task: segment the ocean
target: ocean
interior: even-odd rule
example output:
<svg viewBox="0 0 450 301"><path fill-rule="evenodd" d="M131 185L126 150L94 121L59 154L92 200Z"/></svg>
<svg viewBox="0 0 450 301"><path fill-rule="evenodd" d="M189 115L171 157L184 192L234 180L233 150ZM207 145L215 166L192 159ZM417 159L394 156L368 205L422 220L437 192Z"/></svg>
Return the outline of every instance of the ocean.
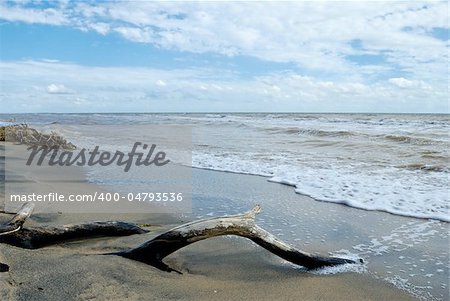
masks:
<svg viewBox="0 0 450 301"><path fill-rule="evenodd" d="M122 113L115 114L0 114L0 121L4 123L9 121L24 122L49 131L54 130L61 133L70 141L81 147L94 141L106 147L112 139L104 131L99 138L94 126L107 125L128 125L123 128L132 130L133 125L171 124L192 126L192 167L265 176L270 181L292 186L295 192L309 196L319 201L334 202L361 209L383 211L398 215L432 219L450 222L449 181L450 170L449 151L450 116L431 114L316 114L294 113L264 113L170 114ZM107 178L91 172L90 180L96 184L108 185ZM136 137L136 133L129 132L129 137ZM77 127L77 125L89 125L89 127Z"/></svg>

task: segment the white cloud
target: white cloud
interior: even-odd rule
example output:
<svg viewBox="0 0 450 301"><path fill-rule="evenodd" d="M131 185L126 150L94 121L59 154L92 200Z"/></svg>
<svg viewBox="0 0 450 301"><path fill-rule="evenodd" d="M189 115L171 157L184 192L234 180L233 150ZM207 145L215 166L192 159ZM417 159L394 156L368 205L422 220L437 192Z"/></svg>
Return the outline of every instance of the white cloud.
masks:
<svg viewBox="0 0 450 301"><path fill-rule="evenodd" d="M167 86L166 82L165 82L162 80L157 80L156 83L156 85L162 87Z"/></svg>
<svg viewBox="0 0 450 301"><path fill-rule="evenodd" d="M390 78L389 81L392 84L400 88L409 88L415 86L416 84L414 81L408 80L404 78L400 77L401 78Z"/></svg>
<svg viewBox="0 0 450 301"><path fill-rule="evenodd" d="M60 25L69 25L86 30L94 30L104 35L115 32L134 42L149 43L161 48L200 53L218 53L228 55L244 55L277 62L292 62L304 68L323 71L363 79L368 72L375 72L387 68L408 73L417 80L442 81L447 71L448 53L448 42L434 38L430 33L435 28L448 28L448 3L444 1L377 1L313 2L305 1L279 2L164 2L142 1L83 2L74 1L63 4L56 2L55 8L35 9L19 4L1 4L1 18L5 20ZM347 59L347 55L366 55L378 55L384 59L385 63L359 65ZM351 47L352 41L359 41L360 47Z"/></svg>
<svg viewBox="0 0 450 301"><path fill-rule="evenodd" d="M3 1L0 5L0 19L16 22L35 23L41 24L60 25L66 25L70 23L70 22L66 17L63 11L53 8L41 9L23 8L19 6L8 6Z"/></svg>
<svg viewBox="0 0 450 301"><path fill-rule="evenodd" d="M448 1L360 1L326 2L299 1L285 2L185 2L169 1L161 2L147 1L62 2L44 5L48 8L37 9L19 2L0 2L0 20L70 26L83 30L97 32L103 35L118 34L130 41L151 44L158 48L195 53L221 54L231 56L239 55L256 58L266 61L296 64L303 73L278 73L242 78L232 72L210 69L161 70L146 68L110 68L88 67L58 62L18 62L2 63L2 71L12 77L3 79L5 93L17 93L25 103L38 92L23 87L47 87L44 94L66 93L57 99L45 94L36 106L67 98L74 103L94 105L99 110L106 107L127 108L128 104L157 110L159 102L168 104L174 110L226 110L237 108L244 110L282 110L377 111L381 108L394 111L448 111L448 42L431 35L434 28L448 28ZM78 92L81 102L74 98L73 91L58 82L63 82ZM376 57L375 62L363 60L365 56Z"/></svg>
<svg viewBox="0 0 450 301"><path fill-rule="evenodd" d="M73 101L73 103L76 105L80 106L86 104L86 100L82 98L77 97L77 99L76 97Z"/></svg>
<svg viewBox="0 0 450 301"><path fill-rule="evenodd" d="M49 63L58 63L59 61L60 60L50 59L42 59L42 61Z"/></svg>
<svg viewBox="0 0 450 301"><path fill-rule="evenodd" d="M359 112L363 111L420 112L447 112L446 89L424 89L427 83L421 82L406 89L399 89L397 85L393 84L355 82L345 78L333 81L287 72L244 78L232 74L223 76L223 70L207 69L181 69L175 70L121 67L91 67L65 63L54 63L30 61L20 62L0 62L0 67L8 76L0 80L3 95L0 101L1 108L21 108L22 103L25 111L34 112L54 110L60 112L87 111L95 112L104 111L223 111L245 110L250 111L314 111ZM66 93L71 90L60 84L46 84L64 82L78 93ZM60 93L57 98L49 93ZM46 86L47 90L35 88ZM406 108L404 100L409 100Z"/></svg>
<svg viewBox="0 0 450 301"><path fill-rule="evenodd" d="M404 89L419 88L426 90L431 90L433 89L430 85L425 83L426 82L415 80L409 80L402 77L398 77L400 78L389 78L388 82L400 88Z"/></svg>
<svg viewBox="0 0 450 301"><path fill-rule="evenodd" d="M52 94L67 94L72 93L72 91L66 88L64 85L60 84L49 84L46 89L47 93Z"/></svg>
<svg viewBox="0 0 450 301"><path fill-rule="evenodd" d="M112 27L108 24L103 22L99 22L97 23L91 23L87 25L89 28L94 30L99 33L103 35L105 35L110 32L111 28Z"/></svg>
<svg viewBox="0 0 450 301"><path fill-rule="evenodd" d="M125 38L132 41L136 42L147 43L151 42L151 40L150 33L145 30L139 28L129 27L118 27L113 30L119 33Z"/></svg>

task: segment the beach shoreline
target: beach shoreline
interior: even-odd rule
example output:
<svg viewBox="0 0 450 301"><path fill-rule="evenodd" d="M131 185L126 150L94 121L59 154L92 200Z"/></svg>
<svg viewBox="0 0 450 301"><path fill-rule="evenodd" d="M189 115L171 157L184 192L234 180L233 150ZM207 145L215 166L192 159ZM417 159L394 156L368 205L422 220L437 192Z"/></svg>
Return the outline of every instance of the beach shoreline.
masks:
<svg viewBox="0 0 450 301"><path fill-rule="evenodd" d="M159 271L144 264L102 254L130 248L174 226L194 219L228 214L246 211L257 203L262 204L264 211L256 222L281 238L306 251L325 255L336 254L345 249L355 253L355 242L361 242L361 249L370 247L363 235L372 235L377 232L382 236L384 229L371 229L371 224L380 226L380 222L402 225L418 220L395 216L380 212L369 212L331 203L319 202L295 193L289 187L269 182L263 177L193 169L193 214L101 214L35 213L26 223L30 225L58 225L97 220L120 220L142 224L151 224L149 234L117 238L101 238L67 242L37 250L26 250L0 244L1 257L10 267L10 272L2 274L2 294L12 300L58 300L62 298L104 300L112 298L132 300L167 299L200 300L237 300L244 296L250 300L267 300L277 298L288 300L300 299L307 300L412 300L424 293L413 296L414 291L405 292L387 281L384 276L389 270L382 266L394 263L397 259L385 252L387 263L383 264L383 252L377 256L370 252L360 252L365 261L369 261L366 270L358 273L351 269L340 273L312 273L292 266L245 239L230 237L216 238L197 243L179 251L167 258L167 262L184 272L182 276ZM302 210L302 220L295 216L297 223L293 228L292 216L285 213L287 202L300 202L291 213ZM80 178L79 191L103 189ZM39 183L26 183L30 190ZM406 257L414 251L404 250L402 254ZM11 215L2 214L2 222ZM56 269L47 269L52 265Z"/></svg>

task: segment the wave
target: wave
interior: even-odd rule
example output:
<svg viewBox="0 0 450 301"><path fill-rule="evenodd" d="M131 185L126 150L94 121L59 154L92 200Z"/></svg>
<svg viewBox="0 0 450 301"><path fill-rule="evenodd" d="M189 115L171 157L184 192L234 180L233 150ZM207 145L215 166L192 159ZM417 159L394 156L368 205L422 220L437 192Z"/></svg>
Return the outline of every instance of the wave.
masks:
<svg viewBox="0 0 450 301"><path fill-rule="evenodd" d="M424 154L420 156L425 159L447 160L448 162L449 158L448 157L443 155L437 154Z"/></svg>
<svg viewBox="0 0 450 301"><path fill-rule="evenodd" d="M387 140L402 143L408 143L418 145L432 145L443 144L447 142L427 138L419 137L415 137L407 135L384 135L383 138Z"/></svg>
<svg viewBox="0 0 450 301"><path fill-rule="evenodd" d="M210 118L224 118L228 116L225 114L206 114L205 117Z"/></svg>
<svg viewBox="0 0 450 301"><path fill-rule="evenodd" d="M395 215L427 219L432 219L450 223L448 199L446 188L441 190L440 192L434 191L436 199L429 199L412 191L408 191L408 187L399 187L395 185L390 185L398 175L396 174L389 176L385 174L377 175L358 174L356 173L340 175L337 171L330 170L330 173L321 171L309 171L300 175L285 173L269 178L269 181L287 185L295 187L295 192L301 194L306 195L316 200L321 201L336 203L359 209L370 211L378 211L390 213ZM311 176L318 175L313 178L305 176L305 174ZM404 201L408 198L408 202Z"/></svg>
<svg viewBox="0 0 450 301"><path fill-rule="evenodd" d="M264 128L263 130L269 133L274 134L286 134L291 135L289 134L302 135L322 137L346 137L359 135L357 133L343 130L332 131L326 130L322 130L306 128L292 127L271 127L269 128Z"/></svg>
<svg viewBox="0 0 450 301"><path fill-rule="evenodd" d="M440 172L449 173L450 171L449 167L441 165L433 165L418 163L413 163L415 164L411 164L396 166L399 168L403 168L409 170L416 170L434 172Z"/></svg>
<svg viewBox="0 0 450 301"><path fill-rule="evenodd" d="M206 169L264 176L268 178L268 181L293 186L297 193L309 196L316 200L337 203L360 209L372 211L382 211L397 215L438 220L450 223L448 196L448 176L438 172L426 173L421 173L405 168L400 169L392 167L386 167L366 170L355 166L337 165L332 163L326 168L304 165L300 166L288 165L282 165L276 162L264 162L260 160L242 158L237 154L222 156L216 154L196 153L193 158L193 167ZM438 171L439 167L418 166L419 171Z"/></svg>

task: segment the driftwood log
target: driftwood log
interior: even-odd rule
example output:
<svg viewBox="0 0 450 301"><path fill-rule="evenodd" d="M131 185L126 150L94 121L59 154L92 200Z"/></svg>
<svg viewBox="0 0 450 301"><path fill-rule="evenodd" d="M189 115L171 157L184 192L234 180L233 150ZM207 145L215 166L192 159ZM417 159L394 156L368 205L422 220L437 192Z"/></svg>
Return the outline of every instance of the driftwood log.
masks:
<svg viewBox="0 0 450 301"><path fill-rule="evenodd" d="M274 254L292 263L311 269L342 264L355 263L352 259L317 256L298 250L280 240L270 233L255 224L256 215L262 210L259 205L244 214L206 219L191 222L174 228L156 237L133 249L113 254L148 264L165 271L173 271L181 273L171 268L162 261L167 256L178 250L195 242L214 237L226 235L235 235L247 238ZM134 224L116 221L94 222L56 227L23 227L25 220L31 215L34 205L27 202L10 221L0 226L0 242L28 249L35 249L69 240L103 236L121 236L146 233L147 231ZM10 267L0 262L0 271L8 271Z"/></svg>
<svg viewBox="0 0 450 301"><path fill-rule="evenodd" d="M22 207L12 219L6 223L5 223L0 226L0 241L4 236L9 235L18 231L21 229L25 221L31 214L33 210L34 206L32 203L28 203L23 206ZM0 262L0 272L5 272L9 271L9 266L6 264Z"/></svg>
<svg viewBox="0 0 450 301"><path fill-rule="evenodd" d="M274 254L290 262L310 269L352 263L356 262L352 260L343 258L315 256L299 250L283 242L270 233L255 224L255 218L262 208L258 205L245 214L206 219L192 222L176 227L133 249L115 254L121 256L148 264L165 271L174 271L180 273L167 265L162 261L165 257L178 250L193 243L209 238L225 235L235 235L247 238Z"/></svg>
<svg viewBox="0 0 450 301"><path fill-rule="evenodd" d="M11 234L16 232L19 231L22 227L27 218L32 214L34 208L34 204L32 203L25 203L20 209L14 216L11 220L1 225L0 226L0 240L2 235L3 236Z"/></svg>
<svg viewBox="0 0 450 301"><path fill-rule="evenodd" d="M26 219L31 215L33 208L33 203L26 203L12 219L5 224L0 226L0 243L4 243L23 248L30 249L35 249L69 240L82 239L93 237L110 236L123 236L147 233L148 231L141 228L135 224L117 221L101 221L55 227L50 226L42 227L24 227L22 226Z"/></svg>
<svg viewBox="0 0 450 301"><path fill-rule="evenodd" d="M68 225L56 227L23 227L24 222L31 214L35 205L31 203L25 203L11 220L1 225L0 226L0 243L4 243L15 246L28 249L35 249L69 240L91 238L89 237L123 236L147 233L148 231L141 228L134 224L130 223L116 221L94 222L80 224ZM0 263L0 272L4 272L9 270L8 264Z"/></svg>
<svg viewBox="0 0 450 301"><path fill-rule="evenodd" d="M28 249L35 249L51 245L70 240L83 239L94 237L123 236L147 233L148 231L141 228L135 224L117 221L101 221L97 222L93 222L55 227L29 227L23 228L19 231L11 233L10 235L0 236L0 243L4 243L15 246Z"/></svg>

